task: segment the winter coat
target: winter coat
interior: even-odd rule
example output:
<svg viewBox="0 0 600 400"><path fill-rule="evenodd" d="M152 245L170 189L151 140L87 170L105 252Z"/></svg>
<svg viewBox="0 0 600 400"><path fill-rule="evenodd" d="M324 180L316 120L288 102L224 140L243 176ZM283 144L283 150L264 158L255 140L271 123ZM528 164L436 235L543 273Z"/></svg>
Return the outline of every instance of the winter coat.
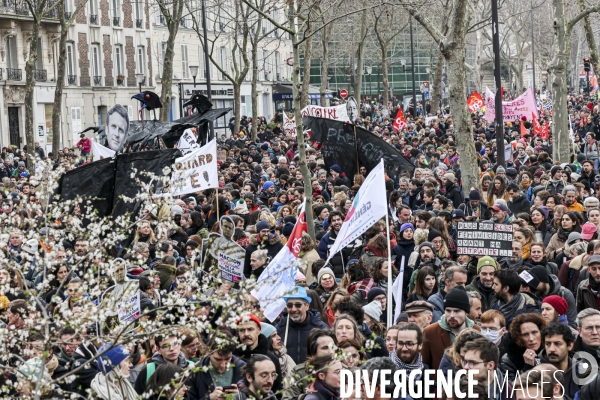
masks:
<svg viewBox="0 0 600 400"><path fill-rule="evenodd" d="M97 350L94 345L90 343L86 346L83 342L73 354L71 366L71 372L87 362L91 361L75 374L75 378L71 384L71 391L74 391L87 398L87 392L85 391L91 387L91 383L94 378L100 371L94 357L97 353Z"/></svg>
<svg viewBox="0 0 600 400"><path fill-rule="evenodd" d="M160 278L160 290L169 291L174 280L175 276L175 269L172 265L159 263L154 266L154 270L156 271Z"/></svg>
<svg viewBox="0 0 600 400"><path fill-rule="evenodd" d="M253 252L260 249L263 250L267 250L267 254L272 260L283 247L279 234L275 233L269 236L268 240L260 243L258 241L258 234L251 235L249 239L249 244L246 248L245 260L244 269L244 277L249 278L252 272L252 268L250 264L250 259Z"/></svg>
<svg viewBox="0 0 600 400"><path fill-rule="evenodd" d="M454 209L458 208L463 201L464 197L460 189L457 184L452 184L451 186L447 188L445 196L453 205Z"/></svg>
<svg viewBox="0 0 600 400"><path fill-rule="evenodd" d="M527 313L540 313L537 302L532 298L525 295L520 295L521 299L518 305L512 315L508 315L504 314L506 322L506 326L507 330L508 330L513 319L522 314ZM504 303L501 304L500 300L497 300L491 307L491 309L500 311Z"/></svg>
<svg viewBox="0 0 600 400"><path fill-rule="evenodd" d="M491 305L495 303L497 299L495 296L494 291L490 288L491 291L488 297L488 293L481 289L480 281L480 277L475 277L471 283L465 287L466 291L475 291L481 295L481 299L482 313L490 309Z"/></svg>
<svg viewBox="0 0 600 400"><path fill-rule="evenodd" d="M302 364L297 364L292 370L290 376L294 379L294 384L288 385L283 394L282 400L295 400L304 392L306 387L308 384L306 377L309 375L306 371L306 366L303 362Z"/></svg>
<svg viewBox="0 0 600 400"><path fill-rule="evenodd" d="M146 391L147 383L150 377L148 375L148 365L151 363L155 364L155 370L161 365L166 364L166 362L161 354L157 352L152 357L152 358L140 372L135 382L134 387L135 391L140 395L141 395ZM188 362L181 351L178 357L177 365L183 368L185 368L192 362Z"/></svg>
<svg viewBox="0 0 600 400"><path fill-rule="evenodd" d="M267 355L265 356L269 357L274 364L276 368L276 372L278 375L277 379L274 381L272 389L274 391L279 391L283 387L282 383L283 379L281 368L278 357L274 353L269 350L269 342L267 338L263 335L259 333L257 347L253 350L248 346L243 347L239 347L234 350L233 354L241 359L247 363L250 357L254 354Z"/></svg>
<svg viewBox="0 0 600 400"><path fill-rule="evenodd" d="M295 322L290 319L286 342L286 327L288 316L286 309L283 313L282 317L276 327L278 334L281 338L283 343L286 343L286 347L288 350L288 355L298 364L302 363L306 360L307 341L310 331L315 328L329 329L329 327L321 318L321 314L317 311L309 308L305 320L301 322Z"/></svg>
<svg viewBox="0 0 600 400"><path fill-rule="evenodd" d="M529 213L531 206L530 202L529 202L524 194L521 194L514 199L509 200L507 203L508 207L512 214L516 216L518 214L522 212Z"/></svg>
<svg viewBox="0 0 600 400"><path fill-rule="evenodd" d="M509 381L514 382L517 373L522 375L534 367L525 363L523 358L526 348L519 346L513 338L508 334L504 336L503 342L506 352L501 358L500 365L500 369L506 373L508 373L508 377ZM540 357L535 357L535 365L540 364Z"/></svg>
<svg viewBox="0 0 600 400"><path fill-rule="evenodd" d="M576 321L577 317L577 305L576 300L572 292L562 286L556 275L549 274L551 287L548 295L557 295L561 297L567 301L569 307L567 313L568 325L573 328L577 327Z"/></svg>
<svg viewBox="0 0 600 400"><path fill-rule="evenodd" d="M464 212L466 217L472 216L474 221L482 220L483 221L491 219L492 217L491 213L488 206L485 202L481 201L479 203L479 215L478 217L474 215L475 212L469 200L465 200L465 202L461 204L458 208Z"/></svg>
<svg viewBox="0 0 600 400"><path fill-rule="evenodd" d="M357 239L334 255L332 257L329 262L330 266L334 273L335 277L341 279L345 273L345 269L346 263L351 259L349 258L360 241ZM321 239L317 250L321 259L326 260L330 254L330 250L338 236L331 230L325 234Z"/></svg>
<svg viewBox="0 0 600 400"><path fill-rule="evenodd" d="M191 377L188 391L187 398L201 400L208 400L210 393L214 391L215 386L210 372L204 372L200 370ZM242 369L246 364L246 363L234 355L231 362L233 365L233 374L231 382L232 385L243 379L243 374ZM210 366L210 361L209 357L204 357L200 363L200 368Z"/></svg>
<svg viewBox="0 0 600 400"><path fill-rule="evenodd" d="M560 241L558 232L552 236L552 237L545 250L545 254L546 258L553 260L557 249L565 248L564 247L566 243L566 240L561 240Z"/></svg>
<svg viewBox="0 0 600 400"><path fill-rule="evenodd" d="M412 252L414 251L415 245L414 240L405 240L399 239L396 246L393 247L391 255L396 257L395 264L399 271L401 262L403 255L405 258L405 271L408 266L408 261Z"/></svg>
<svg viewBox="0 0 600 400"><path fill-rule="evenodd" d="M306 277L306 284L309 285L316 281L316 277L312 273L312 264L316 261L320 259L320 257L316 249L313 249L301 256L300 259L302 261L302 265L306 265L306 270L303 272Z"/></svg>
<svg viewBox="0 0 600 400"><path fill-rule="evenodd" d="M359 326L359 330L364 337L365 341L362 346L365 347L366 354L371 358L376 357L390 357L386 347L385 340L378 336L374 334L365 322L363 322L362 326ZM371 341L373 344L372 348L367 348L367 342Z"/></svg>
<svg viewBox="0 0 600 400"><path fill-rule="evenodd" d="M583 260L588 254L582 254L566 262L561 266L558 274L558 278L562 286L564 287L573 293L577 291L577 283L579 279L581 269L585 266Z"/></svg>
<svg viewBox="0 0 600 400"><path fill-rule="evenodd" d="M576 311L579 312L587 308L598 309L599 299L594 294L589 286L589 278L582 281L579 286L577 290L576 297Z"/></svg>
<svg viewBox="0 0 600 400"><path fill-rule="evenodd" d="M456 336L451 330L447 324L445 315L439 319L441 320L426 327L423 332L423 345L421 349L421 354L423 358L423 363L428 365L433 369L437 370L439 368L441 361L446 349L452 345ZM466 320L466 327L475 329L479 331L481 328L468 318Z"/></svg>
<svg viewBox="0 0 600 400"><path fill-rule="evenodd" d="M432 324L439 321L442 316L445 312L444 304L443 303L446 292L441 289L439 289L437 293L431 295L427 301L432 304L434 309L432 318L431 322Z"/></svg>

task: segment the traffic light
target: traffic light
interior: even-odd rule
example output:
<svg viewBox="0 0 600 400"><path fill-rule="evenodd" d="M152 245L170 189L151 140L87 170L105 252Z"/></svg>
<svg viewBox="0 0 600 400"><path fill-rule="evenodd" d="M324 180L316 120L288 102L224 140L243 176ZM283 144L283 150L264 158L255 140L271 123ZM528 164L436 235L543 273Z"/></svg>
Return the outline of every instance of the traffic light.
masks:
<svg viewBox="0 0 600 400"><path fill-rule="evenodd" d="M585 58L583 59L584 65L584 70L585 72L589 72L591 69L590 65L590 61L589 58Z"/></svg>

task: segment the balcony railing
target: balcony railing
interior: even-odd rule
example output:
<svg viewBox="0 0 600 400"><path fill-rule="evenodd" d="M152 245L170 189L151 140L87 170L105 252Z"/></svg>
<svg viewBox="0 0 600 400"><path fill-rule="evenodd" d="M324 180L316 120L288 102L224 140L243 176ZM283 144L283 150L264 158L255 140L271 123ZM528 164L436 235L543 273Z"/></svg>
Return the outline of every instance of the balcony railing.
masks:
<svg viewBox="0 0 600 400"><path fill-rule="evenodd" d="M96 15L89 15L89 23L91 24L96 25L98 24L97 20L98 22L98 16Z"/></svg>
<svg viewBox="0 0 600 400"><path fill-rule="evenodd" d="M47 80L47 70L43 69L35 69L34 72L34 77L35 81L40 82L46 82Z"/></svg>
<svg viewBox="0 0 600 400"><path fill-rule="evenodd" d="M120 25L120 17L113 17L113 26L119 27Z"/></svg>
<svg viewBox="0 0 600 400"><path fill-rule="evenodd" d="M143 20L141 19L136 19L136 28L141 29L143 26Z"/></svg>
<svg viewBox="0 0 600 400"><path fill-rule="evenodd" d="M69 21L72 15L72 12L66 12L65 10L64 14L65 20L68 21Z"/></svg>
<svg viewBox="0 0 600 400"><path fill-rule="evenodd" d="M0 14L13 14L27 16L31 15L26 0L0 0ZM58 9L55 5L57 0L52 0L47 2L48 11L46 13L43 17L46 18L51 18L58 19Z"/></svg>
<svg viewBox="0 0 600 400"><path fill-rule="evenodd" d="M68 85L76 85L76 80L77 76L75 75L68 75L67 77L67 81Z"/></svg>
<svg viewBox="0 0 600 400"><path fill-rule="evenodd" d="M22 79L22 71L21 69L7 68L7 80L16 81L21 81Z"/></svg>
<svg viewBox="0 0 600 400"><path fill-rule="evenodd" d="M101 86L102 76L94 76L93 78L94 82L94 86Z"/></svg>

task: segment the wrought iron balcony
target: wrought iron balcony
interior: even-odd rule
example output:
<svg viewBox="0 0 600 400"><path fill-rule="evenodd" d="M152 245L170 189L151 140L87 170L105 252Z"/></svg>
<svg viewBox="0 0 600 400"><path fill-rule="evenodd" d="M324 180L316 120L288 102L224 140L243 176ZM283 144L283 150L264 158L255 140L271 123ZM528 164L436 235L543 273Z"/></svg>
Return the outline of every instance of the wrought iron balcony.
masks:
<svg viewBox="0 0 600 400"><path fill-rule="evenodd" d="M35 69L34 72L34 77L35 81L40 82L46 82L47 80L47 70L43 69Z"/></svg>
<svg viewBox="0 0 600 400"><path fill-rule="evenodd" d="M96 15L89 15L89 23L93 25L97 25L98 23L98 16Z"/></svg>
<svg viewBox="0 0 600 400"><path fill-rule="evenodd" d="M75 75L68 75L67 77L67 81L68 85L76 85L76 80L77 76Z"/></svg>
<svg viewBox="0 0 600 400"><path fill-rule="evenodd" d="M136 19L136 28L140 29L143 28L143 20L141 19Z"/></svg>
<svg viewBox="0 0 600 400"><path fill-rule="evenodd" d="M26 0L0 0L0 14L13 14L23 16L31 16ZM47 2L48 12L42 17L47 18L58 19L58 10L56 6L56 0L52 0Z"/></svg>
<svg viewBox="0 0 600 400"><path fill-rule="evenodd" d="M22 71L21 69L7 68L7 80L16 81L21 81L22 79Z"/></svg>
<svg viewBox="0 0 600 400"><path fill-rule="evenodd" d="M119 27L120 25L120 17L113 17L113 26Z"/></svg>
<svg viewBox="0 0 600 400"><path fill-rule="evenodd" d="M94 86L101 86L102 76L94 76L93 78L94 82Z"/></svg>

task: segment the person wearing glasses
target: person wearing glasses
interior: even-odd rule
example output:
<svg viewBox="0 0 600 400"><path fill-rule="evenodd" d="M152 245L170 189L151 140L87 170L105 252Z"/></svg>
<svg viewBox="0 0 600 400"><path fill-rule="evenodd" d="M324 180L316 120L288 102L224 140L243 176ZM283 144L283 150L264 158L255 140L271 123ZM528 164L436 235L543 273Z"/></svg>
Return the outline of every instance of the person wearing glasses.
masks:
<svg viewBox="0 0 600 400"><path fill-rule="evenodd" d="M260 400L274 395L275 388L274 383L280 375L276 371L276 367L270 358L262 354L254 354L249 358L245 368L244 381L244 387L237 392L234 396L234 400L245 400L249 399Z"/></svg>
<svg viewBox="0 0 600 400"><path fill-rule="evenodd" d="M429 367L423 363L423 358L420 352L423 344L423 334L419 326L414 323L404 323L399 326L395 350L390 353L391 358L398 370L406 370L408 375L414 370L418 370L423 371Z"/></svg>
<svg viewBox="0 0 600 400"><path fill-rule="evenodd" d="M316 310L310 308L310 304L312 300L308 295L304 287L296 286L290 295L284 297L286 308L281 319L276 327L278 335L282 338L284 345L287 347L289 356L293 359L296 364L304 363L306 357L306 345L308 336L313 328L329 329L328 325L322 321L320 313Z"/></svg>
<svg viewBox="0 0 600 400"><path fill-rule="evenodd" d="M595 358L596 362L600 365L600 356L596 350L596 349L600 348L600 311L593 308L587 308L577 314L577 323L579 335L575 341L573 349L573 353L584 351L591 355Z"/></svg>

